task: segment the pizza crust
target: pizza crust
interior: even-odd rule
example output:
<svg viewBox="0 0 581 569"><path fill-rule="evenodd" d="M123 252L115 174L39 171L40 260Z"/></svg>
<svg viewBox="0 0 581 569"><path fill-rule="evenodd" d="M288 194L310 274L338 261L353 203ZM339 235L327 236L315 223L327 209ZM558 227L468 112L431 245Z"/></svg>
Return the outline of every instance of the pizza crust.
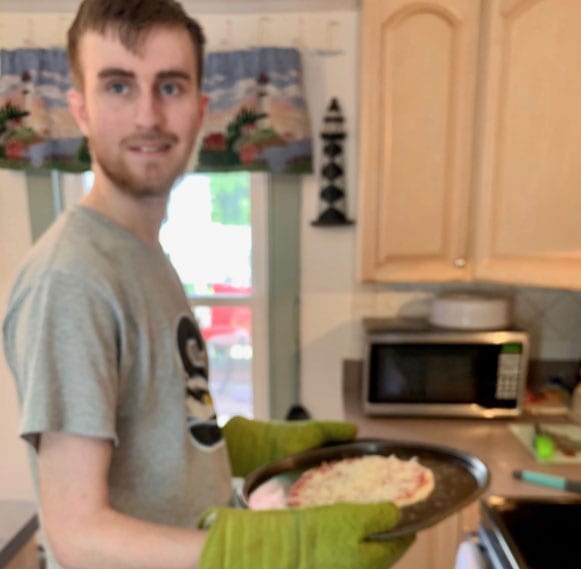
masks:
<svg viewBox="0 0 581 569"><path fill-rule="evenodd" d="M305 472L290 489L287 500L288 505L292 507L314 506L342 502L357 502L361 503L378 502L392 502L399 506L407 506L426 499L434 490L435 484L433 472L419 463L416 459L402 460L393 455L387 457L380 455L367 455L326 463Z"/></svg>

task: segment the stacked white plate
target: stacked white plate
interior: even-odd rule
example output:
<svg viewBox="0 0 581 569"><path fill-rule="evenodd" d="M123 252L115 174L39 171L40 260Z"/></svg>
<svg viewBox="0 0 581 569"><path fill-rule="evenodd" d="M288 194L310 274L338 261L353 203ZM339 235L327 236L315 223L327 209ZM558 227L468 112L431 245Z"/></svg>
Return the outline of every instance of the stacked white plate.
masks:
<svg viewBox="0 0 581 569"><path fill-rule="evenodd" d="M504 298L478 294L457 292L444 294L434 299L429 320L431 324L440 327L467 330L490 330L506 328L509 326L509 313L508 300Z"/></svg>

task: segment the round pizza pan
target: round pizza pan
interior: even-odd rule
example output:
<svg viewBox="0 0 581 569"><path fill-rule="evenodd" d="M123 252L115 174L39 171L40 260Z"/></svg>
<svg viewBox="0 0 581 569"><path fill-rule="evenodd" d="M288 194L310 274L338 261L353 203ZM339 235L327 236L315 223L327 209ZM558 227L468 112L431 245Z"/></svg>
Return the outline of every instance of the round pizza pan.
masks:
<svg viewBox="0 0 581 569"><path fill-rule="evenodd" d="M417 459L420 464L432 470L435 480L435 489L425 500L401 508L401 519L397 526L388 532L374 534L368 538L372 540L386 540L395 537L414 533L432 526L452 514L462 509L483 494L490 482L489 470L481 460L474 456L452 448L416 443L378 439L360 439L351 443L321 447L290 456L257 469L245 478L240 497L243 506L248 507L253 492L265 483L274 481L283 488L285 494L304 471L327 462L373 454L386 456L393 455L402 460Z"/></svg>

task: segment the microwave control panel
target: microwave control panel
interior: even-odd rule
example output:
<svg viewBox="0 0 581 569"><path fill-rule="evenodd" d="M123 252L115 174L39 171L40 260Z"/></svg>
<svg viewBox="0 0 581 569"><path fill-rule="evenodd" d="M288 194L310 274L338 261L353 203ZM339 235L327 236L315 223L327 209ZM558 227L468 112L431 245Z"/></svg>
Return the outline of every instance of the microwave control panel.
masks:
<svg viewBox="0 0 581 569"><path fill-rule="evenodd" d="M518 395L519 387L520 368L521 360L520 346L516 344L507 344L500 349L497 378L495 397L499 400L507 400L516 399Z"/></svg>

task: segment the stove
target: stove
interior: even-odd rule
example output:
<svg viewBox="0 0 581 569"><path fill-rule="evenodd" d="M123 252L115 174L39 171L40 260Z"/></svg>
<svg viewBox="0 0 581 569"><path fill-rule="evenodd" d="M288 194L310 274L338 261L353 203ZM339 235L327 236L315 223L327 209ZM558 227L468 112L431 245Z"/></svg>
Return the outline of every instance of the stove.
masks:
<svg viewBox="0 0 581 569"><path fill-rule="evenodd" d="M478 533L478 547L483 553L483 566L492 569L581 569L581 499L561 498L515 497L491 496L480 501L480 525Z"/></svg>

